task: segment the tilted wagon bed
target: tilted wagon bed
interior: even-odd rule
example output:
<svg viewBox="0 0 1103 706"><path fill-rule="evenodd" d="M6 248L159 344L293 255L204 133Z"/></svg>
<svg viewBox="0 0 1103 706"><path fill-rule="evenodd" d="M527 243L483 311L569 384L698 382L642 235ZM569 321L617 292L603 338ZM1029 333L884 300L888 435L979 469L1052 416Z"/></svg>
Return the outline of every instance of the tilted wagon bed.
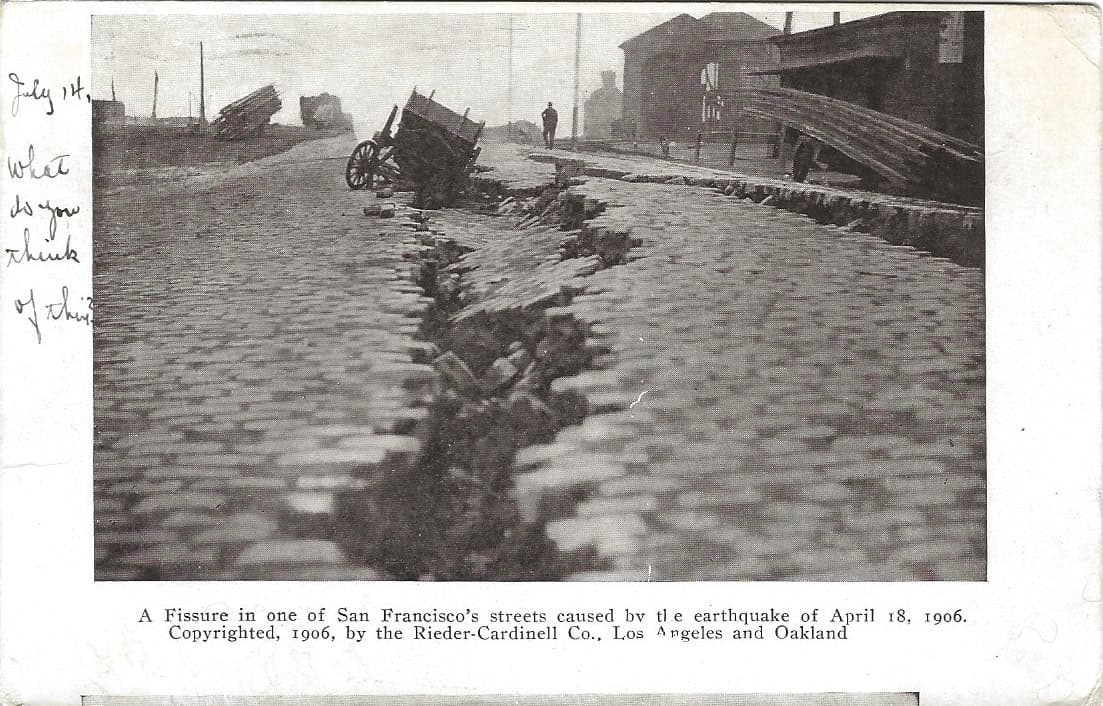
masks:
<svg viewBox="0 0 1103 706"><path fill-rule="evenodd" d="M382 130L369 139L359 143L350 156L346 168L346 183L354 190L371 189L383 183L407 182L414 187L416 207L435 208L452 203L464 187L480 152L478 141L484 126L467 118L467 112L461 115L432 100L432 94L423 97L415 88L402 111L401 120L395 132L391 132L398 109L394 106Z"/></svg>

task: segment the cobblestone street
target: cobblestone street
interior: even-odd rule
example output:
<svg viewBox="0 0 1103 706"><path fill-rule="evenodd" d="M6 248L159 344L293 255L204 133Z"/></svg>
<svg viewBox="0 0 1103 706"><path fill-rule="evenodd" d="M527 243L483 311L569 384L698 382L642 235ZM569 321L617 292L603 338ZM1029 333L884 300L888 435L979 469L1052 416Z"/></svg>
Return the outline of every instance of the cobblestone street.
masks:
<svg viewBox="0 0 1103 706"><path fill-rule="evenodd" d="M375 194L346 190L339 160L318 161L318 146L308 146L194 187L96 193L95 462L97 579L377 579L397 577L390 569L360 560L343 536L388 534L369 515L341 513L341 499L371 493L395 474L423 463L433 409L443 387L436 344L426 341L424 319L441 301L425 288L419 257L448 238L465 252L450 268L460 292L451 321L539 315L546 329L568 319L586 329L587 367L549 380L551 399L580 399L577 419L515 452L510 496L520 520L540 529L558 552L575 557L560 577L582 580L982 580L986 576L984 270L729 194L706 180L722 173L652 160L584 156L593 169L571 182L570 195L589 210L580 231L524 221L521 214L469 208L430 213L431 234L415 230L402 207L394 220L364 216ZM507 196L536 195L555 180L555 164L528 159L519 148L487 146L481 178ZM540 362L547 338L518 341L510 353ZM333 143L322 156L346 156L352 144ZM603 243L625 244L622 256L610 259ZM657 176L650 181L617 177L629 171ZM470 368L484 377L494 356ZM598 242L595 253L574 243Z"/></svg>

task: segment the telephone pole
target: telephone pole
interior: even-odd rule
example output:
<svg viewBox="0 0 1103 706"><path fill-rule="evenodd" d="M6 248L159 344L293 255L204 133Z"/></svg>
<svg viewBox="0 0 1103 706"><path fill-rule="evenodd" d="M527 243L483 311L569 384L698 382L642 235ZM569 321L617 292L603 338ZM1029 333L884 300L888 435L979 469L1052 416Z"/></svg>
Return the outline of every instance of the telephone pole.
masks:
<svg viewBox="0 0 1103 706"><path fill-rule="evenodd" d="M508 62L507 79L508 83L507 92L507 142L511 142L513 137L512 130L512 101L513 97L512 90L513 62L513 14L508 15Z"/></svg>
<svg viewBox="0 0 1103 706"><path fill-rule="evenodd" d="M205 112L205 97L204 74L204 66L203 43L200 41L200 85L199 108L199 121L200 127L206 127L207 123Z"/></svg>
<svg viewBox="0 0 1103 706"><path fill-rule="evenodd" d="M151 117L155 120L157 116L156 113L158 87L159 79L157 71L155 69L154 93L153 100L152 113Z"/></svg>
<svg viewBox="0 0 1103 706"><path fill-rule="evenodd" d="M579 72L581 47L582 13L576 13L576 35L575 50L574 73L574 100L572 116L572 131L571 146L572 150L577 148L578 107L579 95Z"/></svg>

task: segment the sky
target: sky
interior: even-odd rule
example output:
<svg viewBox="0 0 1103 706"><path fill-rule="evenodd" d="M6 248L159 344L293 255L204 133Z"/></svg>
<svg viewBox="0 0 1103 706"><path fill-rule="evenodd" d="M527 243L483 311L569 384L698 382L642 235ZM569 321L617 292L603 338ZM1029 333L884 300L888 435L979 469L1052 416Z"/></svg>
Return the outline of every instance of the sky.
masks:
<svg viewBox="0 0 1103 706"><path fill-rule="evenodd" d="M327 91L338 96L361 136L381 128L392 105L403 105L415 85L422 94L435 90L435 99L458 112L470 107L470 118L496 125L523 118L539 124L539 114L549 100L560 110L560 131L569 134L574 75L575 13L533 12L511 14L433 14L97 15L92 19L92 89L94 98L111 98L111 83L129 115L148 116L152 110L154 71L159 77L157 116L188 116L189 91L192 95L192 114L199 115L199 42L203 41L208 119L229 102L271 82L279 90L284 107L272 120L286 124L300 124L298 97ZM618 44L684 11L698 18L710 11L733 8L650 5L666 12L583 13L580 60L579 131L584 97L600 86L600 70L615 70L620 88L624 56ZM796 12L794 32L830 24L831 12ZM783 25L784 11L747 13L777 27ZM509 26L513 25L512 83L509 79ZM876 13L842 12L843 22Z"/></svg>

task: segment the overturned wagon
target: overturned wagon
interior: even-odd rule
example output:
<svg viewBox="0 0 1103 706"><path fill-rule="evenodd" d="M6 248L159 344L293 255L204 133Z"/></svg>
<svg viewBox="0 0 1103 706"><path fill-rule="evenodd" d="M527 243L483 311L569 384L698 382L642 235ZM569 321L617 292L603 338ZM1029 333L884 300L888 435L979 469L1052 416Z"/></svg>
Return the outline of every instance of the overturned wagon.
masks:
<svg viewBox="0 0 1103 706"><path fill-rule="evenodd" d="M403 109L400 123L392 136L391 130L399 107L394 106L382 130L356 146L347 163L346 182L353 190L370 189L382 183L408 182L415 189L415 205L424 208L436 208L453 202L466 183L480 152L478 141L484 125L468 119L466 110L463 116L433 101L432 94L423 97L415 88Z"/></svg>

